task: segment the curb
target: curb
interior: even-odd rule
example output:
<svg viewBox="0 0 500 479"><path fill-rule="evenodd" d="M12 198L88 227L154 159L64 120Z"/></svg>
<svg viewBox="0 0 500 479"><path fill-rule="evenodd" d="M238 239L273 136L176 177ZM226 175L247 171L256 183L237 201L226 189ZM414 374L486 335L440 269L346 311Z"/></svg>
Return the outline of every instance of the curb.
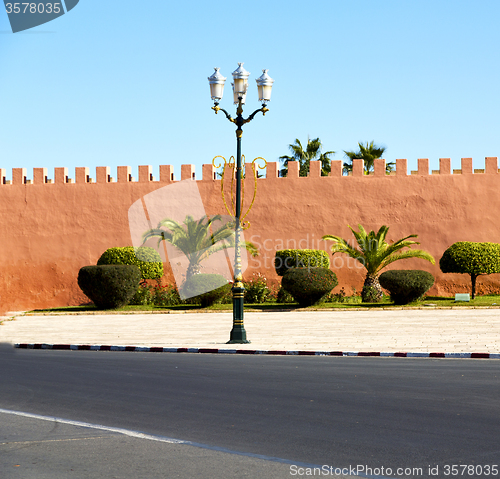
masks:
<svg viewBox="0 0 500 479"><path fill-rule="evenodd" d="M267 350L227 349L211 348L180 348L158 347L124 346L98 345L43 344L45 343L30 344L23 343L13 345L17 349L71 350L110 351L145 352L183 353L214 354L236 354L259 355L287 355L310 356L377 357L420 358L442 358L465 359L500 359L500 353L463 353L407 352L359 352L325 351L301 351Z"/></svg>

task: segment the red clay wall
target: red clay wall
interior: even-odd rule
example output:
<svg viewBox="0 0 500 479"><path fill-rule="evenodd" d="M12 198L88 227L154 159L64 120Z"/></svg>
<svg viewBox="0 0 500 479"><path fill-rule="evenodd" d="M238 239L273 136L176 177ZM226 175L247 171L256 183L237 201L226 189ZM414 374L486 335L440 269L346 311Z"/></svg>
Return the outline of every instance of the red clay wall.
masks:
<svg viewBox="0 0 500 479"><path fill-rule="evenodd" d="M244 235L260 248L260 256L251 260L245 278L257 270L265 273L268 278L278 280L272 267L275 249L289 248L329 248L320 238L327 233L353 238L347 226L360 223L367 229L377 229L384 224L390 227L388 239L395 240L416 232L423 249L429 251L438 261L445 249L455 241L483 241L500 242L500 203L498 199L500 180L497 158L486 158L485 170L473 170L472 159L462 159L462 169L451 171L449 159L440 159L440 170L428 172L428 160L419 159L417 172L407 172L406 160L397 160L396 173L385 175L385 160L376 160L374 175L363 175L361 160L356 160L352 177L341 176L341 161L334 161L330 177L321 177L319 162L312 162L310 177L298 177L297 164L290 163L288 178L278 178L276 163L268 163L266 177L258 180L257 200L248 217L252 225ZM138 199L156 189L172 183L173 168L164 164L160 169L160 181L152 181L150 166L140 166L138 182L132 180L129 167L118 167L116 181L110 178L109 167L97 167L95 180L90 179L88 168L76 168L74 180L69 180L67 168L55 168L53 181L48 179L46 168L34 168L32 180L26 180L26 169L13 169L12 182L5 182L5 170L0 170L0 199L2 206L0 228L0 311L82 304L88 301L76 284L78 269L95 262L108 247L131 245L127 210ZM415 268L427 270L435 276L437 282L430 293L445 295L467 290L470 277L463 275L443 275L438 267L421 260L406 260L395 264L395 268ZM225 213L220 193L220 180L214 180L213 165L203 165L203 179L197 182L207 214ZM364 276L363 270L345 256L336 255L331 266L348 293L353 286L360 292ZM480 292L500 291L500 275L479 277ZM191 179L194 172L193 165L182 165L181 179ZM166 263L166 280L172 280L169 268ZM252 195L248 185L247 198Z"/></svg>

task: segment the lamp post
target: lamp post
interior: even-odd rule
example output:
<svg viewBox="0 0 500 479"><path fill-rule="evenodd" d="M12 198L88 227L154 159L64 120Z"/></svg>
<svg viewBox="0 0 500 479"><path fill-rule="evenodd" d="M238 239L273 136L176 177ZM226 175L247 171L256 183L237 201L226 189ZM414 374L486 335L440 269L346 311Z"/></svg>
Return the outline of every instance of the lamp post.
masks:
<svg viewBox="0 0 500 479"><path fill-rule="evenodd" d="M232 73L233 79L233 96L234 104L237 105L236 118L232 118L227 111L219 107L219 102L223 96L224 83L226 79L219 73L219 68L215 68L215 72L208 78L210 86L211 97L214 102L213 110L217 113L222 110L228 120L237 126L236 132L237 144L236 169L235 233L235 252L234 281L232 290L233 298L233 326L228 344L239 343L250 343L246 338L243 318L245 289L242 281L241 252L241 194L242 167L241 150L242 126L252 120L259 111L264 114L269 110L265 107L270 100L273 81L267 74L267 70L263 70L263 74L256 80L258 89L258 97L263 106L256 110L246 119L242 117L248 86L248 78L250 74L243 67L243 63L238 63L238 68Z"/></svg>

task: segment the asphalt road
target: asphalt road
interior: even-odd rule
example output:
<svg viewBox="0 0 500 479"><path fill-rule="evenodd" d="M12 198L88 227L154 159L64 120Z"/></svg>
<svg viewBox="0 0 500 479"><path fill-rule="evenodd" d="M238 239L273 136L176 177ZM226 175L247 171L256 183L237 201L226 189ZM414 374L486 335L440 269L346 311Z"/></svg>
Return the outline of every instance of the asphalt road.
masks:
<svg viewBox="0 0 500 479"><path fill-rule="evenodd" d="M92 443L94 464L109 468L105 477L142 477L138 472L157 464L146 477L293 477L290 464L261 460L256 466L254 454L297 462L342 468L364 466L385 477L445 477L445 465L500 465L500 361L464 360L325 357L288 357L135 353L113 352L12 350L0 348L0 408L143 432L152 435L185 440L210 446L199 456L201 448L128 438L109 430L92 430L60 423L65 438L81 437ZM89 458L73 462L74 454L54 442L44 457L57 457L61 468L70 461L77 470L49 474L54 462L35 463L30 441L49 437L57 424L0 413L0 478L78 477ZM166 473L158 457L167 458L176 472ZM217 447L250 454L246 456L223 454ZM417 474L395 474L401 468L417 468ZM17 475L23 461L31 464L24 475ZM198 472L188 472L182 464L199 465ZM108 474L121 467L131 475ZM438 467L439 475L428 474L429 467ZM392 474L380 474L381 470L392 469ZM168 452L158 453L160 447L168 447ZM476 473L464 477L485 477ZM109 446L109 441L117 441L116 447Z"/></svg>

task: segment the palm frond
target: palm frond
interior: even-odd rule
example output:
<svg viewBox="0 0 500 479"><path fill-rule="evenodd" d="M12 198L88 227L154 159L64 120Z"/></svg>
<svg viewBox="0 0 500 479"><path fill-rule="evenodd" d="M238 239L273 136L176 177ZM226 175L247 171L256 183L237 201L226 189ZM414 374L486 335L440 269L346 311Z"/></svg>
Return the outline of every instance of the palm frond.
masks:
<svg viewBox="0 0 500 479"><path fill-rule="evenodd" d="M289 162L287 161L295 161L295 159L294 158L287 155L284 155L279 157L279 158L285 165Z"/></svg>
<svg viewBox="0 0 500 479"><path fill-rule="evenodd" d="M390 264L398 260L414 258L423 259L435 264L435 260L432 255L431 255L425 251L421 250L410 250L402 252L393 254L393 255L386 258L382 261L377 269L377 272L381 270Z"/></svg>
<svg viewBox="0 0 500 479"><path fill-rule="evenodd" d="M149 230L142 235L142 243L144 244L145 242L151 238L157 237L159 238L157 243L158 247L160 243L165 240L169 241L170 240L172 236L170 232L163 230L160 228L155 228L157 229L153 229Z"/></svg>
<svg viewBox="0 0 500 479"><path fill-rule="evenodd" d="M332 241L335 243L330 247L332 255L338 253L344 253L360 262L364 265L366 260L363 251L357 249L349 244L348 241L340 237L332 235L326 235L322 237L323 240Z"/></svg>
<svg viewBox="0 0 500 479"><path fill-rule="evenodd" d="M348 226L351 230L357 242L360 247L361 251L365 252L369 249L368 247L369 239L367 234L365 230L362 225L358 224L359 232L356 232L353 228L348 225Z"/></svg>
<svg viewBox="0 0 500 479"><path fill-rule="evenodd" d="M322 153L322 156L326 157L335 155L336 152L332 150L333 151L329 151Z"/></svg>
<svg viewBox="0 0 500 479"><path fill-rule="evenodd" d="M347 244L346 240L338 236L332 235L325 235L321 238L324 240L333 241L334 243Z"/></svg>
<svg viewBox="0 0 500 479"><path fill-rule="evenodd" d="M252 257L255 257L259 255L259 252L257 247L252 243L248 241L245 241L244 244L245 247L248 252L250 253Z"/></svg>
<svg viewBox="0 0 500 479"><path fill-rule="evenodd" d="M394 162L390 162L386 164L386 174L388 174L395 170L396 166L396 163Z"/></svg>
<svg viewBox="0 0 500 479"><path fill-rule="evenodd" d="M343 165L343 174L346 175L347 175L352 172L353 167L352 164L350 164L346 162L344 162Z"/></svg>

